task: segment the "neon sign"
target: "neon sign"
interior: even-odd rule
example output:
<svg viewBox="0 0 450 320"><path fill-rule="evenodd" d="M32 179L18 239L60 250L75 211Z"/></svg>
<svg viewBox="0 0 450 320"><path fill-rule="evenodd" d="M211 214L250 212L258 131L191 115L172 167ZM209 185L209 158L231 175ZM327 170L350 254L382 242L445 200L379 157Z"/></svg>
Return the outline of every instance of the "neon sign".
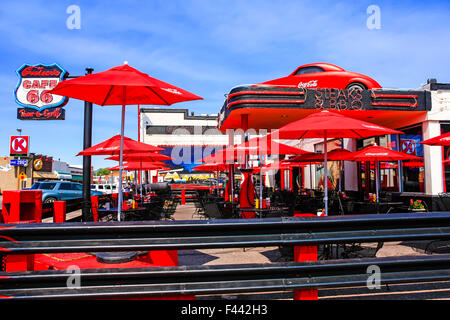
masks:
<svg viewBox="0 0 450 320"><path fill-rule="evenodd" d="M65 110L61 108L67 103L68 99L67 97L51 94L48 92L61 82L68 73L56 63L51 65L46 65L42 64L34 65L25 64L17 70L19 81L14 93L16 102L22 107L18 109L17 118L21 120L65 120Z"/></svg>

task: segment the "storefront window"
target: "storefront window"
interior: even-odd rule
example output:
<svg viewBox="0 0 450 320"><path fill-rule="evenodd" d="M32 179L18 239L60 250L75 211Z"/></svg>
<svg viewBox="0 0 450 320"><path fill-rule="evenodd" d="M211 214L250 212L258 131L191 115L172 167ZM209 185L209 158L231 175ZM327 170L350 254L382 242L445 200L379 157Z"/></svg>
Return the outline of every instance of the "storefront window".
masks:
<svg viewBox="0 0 450 320"><path fill-rule="evenodd" d="M407 161L402 161L402 174L403 192L425 192L424 181L424 169L423 160L421 161L415 161L411 162ZM420 157L423 159L423 145L419 143L423 140L422 126L419 125L414 127L405 129L399 129L405 133L400 135L399 136L399 143L400 151Z"/></svg>
<svg viewBox="0 0 450 320"><path fill-rule="evenodd" d="M379 183L380 191L399 192L399 177L398 162L381 162L379 163L371 161L373 162L358 162L358 185L361 192L361 196L367 196L371 193L376 193L375 166L379 165ZM360 150L371 145L377 145L394 150L398 150L397 135L383 135L385 136L372 137L360 140L357 141L357 149Z"/></svg>
<svg viewBox="0 0 450 320"><path fill-rule="evenodd" d="M380 190L384 191L399 192L399 178L398 161L391 162L380 162ZM385 135L379 137L379 145L386 148L393 150L398 151L398 135Z"/></svg>
<svg viewBox="0 0 450 320"><path fill-rule="evenodd" d="M420 192L424 192L424 175L423 152L423 145L419 143L423 140L422 129L422 125L417 126L400 129L405 134L397 135L388 135L359 140L357 143L358 150L370 145L376 144L386 148L414 155L423 158L419 161L409 161L379 162L380 178L380 191L387 191ZM375 189L375 163L362 162L358 164L359 180L359 187L365 194L373 193ZM399 187L399 174L401 177L402 191ZM401 164L401 170L397 167ZM449 180L450 178L450 166L449 168ZM448 129L450 132L450 124Z"/></svg>

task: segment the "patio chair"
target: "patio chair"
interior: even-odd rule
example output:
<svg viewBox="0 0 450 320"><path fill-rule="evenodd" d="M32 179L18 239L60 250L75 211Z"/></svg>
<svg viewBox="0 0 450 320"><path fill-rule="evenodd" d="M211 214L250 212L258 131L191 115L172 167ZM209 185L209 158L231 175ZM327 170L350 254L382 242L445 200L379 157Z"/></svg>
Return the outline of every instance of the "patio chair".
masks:
<svg viewBox="0 0 450 320"><path fill-rule="evenodd" d="M439 205L440 210L445 211L450 211L450 193L448 193L442 192L444 193L438 193L439 198L440 200L438 205Z"/></svg>
<svg viewBox="0 0 450 320"><path fill-rule="evenodd" d="M177 207L178 201L172 200L166 200L163 207L162 215L161 215L163 219L168 220L174 220L173 215L175 212Z"/></svg>
<svg viewBox="0 0 450 320"><path fill-rule="evenodd" d="M208 202L204 203L205 212L204 214L207 218L212 219L218 219L222 218L222 213L218 206L219 205L215 202Z"/></svg>
<svg viewBox="0 0 450 320"><path fill-rule="evenodd" d="M193 220L196 216L197 217L201 219L206 219L205 212L204 199L200 198L195 201L194 200L195 210L192 216Z"/></svg>

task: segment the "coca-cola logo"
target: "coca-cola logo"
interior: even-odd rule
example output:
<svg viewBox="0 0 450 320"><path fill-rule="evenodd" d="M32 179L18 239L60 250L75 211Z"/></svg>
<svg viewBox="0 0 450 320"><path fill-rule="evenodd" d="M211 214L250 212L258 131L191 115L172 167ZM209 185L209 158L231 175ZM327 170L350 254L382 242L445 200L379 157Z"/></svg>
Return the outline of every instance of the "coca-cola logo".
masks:
<svg viewBox="0 0 450 320"><path fill-rule="evenodd" d="M299 82L298 87L299 88L313 88L318 86L318 80L311 80L308 82Z"/></svg>

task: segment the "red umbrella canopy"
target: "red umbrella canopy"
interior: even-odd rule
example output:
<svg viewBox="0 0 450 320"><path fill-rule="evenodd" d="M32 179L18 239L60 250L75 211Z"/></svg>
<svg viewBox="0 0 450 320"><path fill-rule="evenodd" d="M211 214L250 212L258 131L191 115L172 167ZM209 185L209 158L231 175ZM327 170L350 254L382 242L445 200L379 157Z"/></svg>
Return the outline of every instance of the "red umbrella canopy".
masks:
<svg viewBox="0 0 450 320"><path fill-rule="evenodd" d="M227 165L222 163L204 163L206 164L202 164L193 168L194 171L206 171L210 172L221 171L227 171Z"/></svg>
<svg viewBox="0 0 450 320"><path fill-rule="evenodd" d="M329 161L352 160L352 154L353 153L348 150L342 148L338 148L328 152L327 157ZM306 153L290 159L287 161L294 162L312 162L319 163L324 161L324 154L322 153Z"/></svg>
<svg viewBox="0 0 450 320"><path fill-rule="evenodd" d="M57 86L49 92L51 93L91 102L100 105L135 105L139 104L170 105L179 102L203 99L202 98L185 90L156 79L126 64L114 67L106 71L95 73L72 79L59 82Z"/></svg>
<svg viewBox="0 0 450 320"><path fill-rule="evenodd" d="M289 169L293 166L302 166L302 165L298 163L293 163L289 161L291 160L285 160L281 161L277 161L273 163L271 163L258 167L253 167L253 172L260 172L260 170L264 171L277 170L285 169Z"/></svg>
<svg viewBox="0 0 450 320"><path fill-rule="evenodd" d="M121 135L117 135L105 141L84 150L78 153L77 156L86 155L119 155L120 153ZM124 148L123 150L124 154L128 153L156 152L164 149L157 147L147 144L136 141L131 139L127 137L123 137L124 139Z"/></svg>
<svg viewBox="0 0 450 320"><path fill-rule="evenodd" d="M410 160L419 160L422 158L405 153L396 151L386 148L379 146L369 146L361 150L353 153L353 157L354 161L387 161Z"/></svg>
<svg viewBox="0 0 450 320"><path fill-rule="evenodd" d="M166 168L166 164L159 162L146 163L134 162L128 162L123 164L124 171L125 170L162 170L171 169L167 167ZM120 170L120 166L116 166L109 169L110 170Z"/></svg>
<svg viewBox="0 0 450 320"><path fill-rule="evenodd" d="M124 154L123 156L123 160L126 161L137 161L148 162L161 161L172 160L172 158L166 155L154 152L142 152L140 153L134 153ZM117 155L106 158L105 160L113 160L118 161L120 160L118 155Z"/></svg>
<svg viewBox="0 0 450 320"><path fill-rule="evenodd" d="M425 140L419 143L435 146L450 146L450 132L449 132L436 137Z"/></svg>
<svg viewBox="0 0 450 320"><path fill-rule="evenodd" d="M336 112L332 112L326 110L312 114L302 119L295 121L284 126L270 134L273 138L280 139L295 139L318 138L324 138L326 133L327 138L362 138L380 135L391 134L400 134L402 132L374 124L344 116Z"/></svg>
<svg viewBox="0 0 450 320"><path fill-rule="evenodd" d="M279 143L265 136L261 138L259 137L251 139L249 141L222 149L214 154L203 159L202 161L208 163L223 163L232 162L242 156L247 155L280 155L293 154L291 155L306 153L306 151L285 144Z"/></svg>

